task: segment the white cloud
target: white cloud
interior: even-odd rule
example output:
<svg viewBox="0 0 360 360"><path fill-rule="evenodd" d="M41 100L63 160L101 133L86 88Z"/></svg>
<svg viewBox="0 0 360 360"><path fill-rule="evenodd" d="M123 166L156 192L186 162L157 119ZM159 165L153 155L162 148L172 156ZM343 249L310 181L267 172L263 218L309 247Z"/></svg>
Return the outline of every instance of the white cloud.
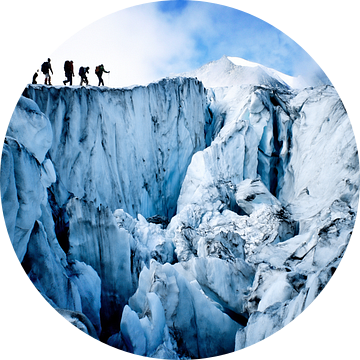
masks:
<svg viewBox="0 0 360 360"><path fill-rule="evenodd" d="M314 62L288 37L269 25L256 18L234 9L202 2L190 2L187 6L176 12L162 12L156 2L126 9L101 19L78 33L57 50L53 57L53 68L55 72L53 83L61 84L64 77L63 62L67 59L73 59L77 69L82 65L90 66L90 84L97 85L97 79L94 73L95 66L102 63L112 72L108 75L104 75L105 85L116 87L144 84L172 74L192 70L211 60L217 60L223 55L242 57L248 60L257 62L289 74L319 70ZM76 77L75 84L80 81Z"/></svg>
<svg viewBox="0 0 360 360"><path fill-rule="evenodd" d="M184 28L181 19L165 16L159 12L154 4L148 4L143 6L127 9L109 16L91 25L74 36L55 52L53 62L57 61L56 68L58 72L66 58L73 59L76 67L84 65L91 66L90 84L95 84L97 80L92 71L97 64L103 63L106 69L110 70L111 86L126 86L134 84L143 84L167 75L177 69L182 69L188 67L195 51L195 42L192 37L192 25L188 22L189 27Z"/></svg>

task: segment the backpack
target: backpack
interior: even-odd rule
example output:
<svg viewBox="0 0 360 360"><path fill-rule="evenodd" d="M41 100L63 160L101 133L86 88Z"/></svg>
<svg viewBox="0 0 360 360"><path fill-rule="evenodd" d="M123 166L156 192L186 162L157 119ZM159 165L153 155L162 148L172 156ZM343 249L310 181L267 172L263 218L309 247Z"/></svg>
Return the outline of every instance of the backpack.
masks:
<svg viewBox="0 0 360 360"><path fill-rule="evenodd" d="M43 74L45 74L49 72L49 64L48 62L44 62L41 67L41 70Z"/></svg>
<svg viewBox="0 0 360 360"><path fill-rule="evenodd" d="M80 67L79 71L79 75L82 77L86 76L85 75L85 71L84 67Z"/></svg>
<svg viewBox="0 0 360 360"><path fill-rule="evenodd" d="M96 66L95 70L95 74L101 73L100 72L100 66Z"/></svg>
<svg viewBox="0 0 360 360"><path fill-rule="evenodd" d="M66 62L65 60L64 67L65 72L71 72L72 68L71 70L71 65L70 61L67 60Z"/></svg>

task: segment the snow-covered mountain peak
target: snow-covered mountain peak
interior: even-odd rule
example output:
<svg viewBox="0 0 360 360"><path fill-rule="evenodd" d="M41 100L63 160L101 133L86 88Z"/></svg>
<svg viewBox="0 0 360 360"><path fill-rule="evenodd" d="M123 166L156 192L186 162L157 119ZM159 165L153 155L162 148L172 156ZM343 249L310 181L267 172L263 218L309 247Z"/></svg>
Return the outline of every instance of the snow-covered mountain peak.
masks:
<svg viewBox="0 0 360 360"><path fill-rule="evenodd" d="M265 67L254 63L247 63L246 60L242 60L240 66L240 58L230 58L233 59L239 59L236 61L232 61L226 56L224 56L218 60L210 62L196 70L183 74L185 76L195 77L202 81L206 87L212 87L210 88L246 85L258 85L270 87L278 89L288 89L289 87L287 83L282 80L279 76L272 76L274 75L272 71L267 71Z"/></svg>
<svg viewBox="0 0 360 360"><path fill-rule="evenodd" d="M301 76L295 77L288 75L274 69L265 66L258 63L249 61L238 57L227 57L228 60L237 66L254 67L258 67L265 71L269 75L275 79L286 84L292 88L303 88L311 85L310 84L306 84L305 80Z"/></svg>
<svg viewBox="0 0 360 360"><path fill-rule="evenodd" d="M259 64L258 63L243 59L244 58L235 57L223 56L224 59L224 57L232 63L239 66L247 66L251 67L262 66Z"/></svg>
<svg viewBox="0 0 360 360"><path fill-rule="evenodd" d="M330 84L330 82L325 82L318 78L305 79L303 76L294 77L281 72L258 63L250 61L237 57L231 57L224 55L218 60L212 61L193 71L182 74L184 76L196 77L203 82L205 86L213 88L218 87L222 87L248 85L256 85L281 89L302 89L308 87Z"/></svg>

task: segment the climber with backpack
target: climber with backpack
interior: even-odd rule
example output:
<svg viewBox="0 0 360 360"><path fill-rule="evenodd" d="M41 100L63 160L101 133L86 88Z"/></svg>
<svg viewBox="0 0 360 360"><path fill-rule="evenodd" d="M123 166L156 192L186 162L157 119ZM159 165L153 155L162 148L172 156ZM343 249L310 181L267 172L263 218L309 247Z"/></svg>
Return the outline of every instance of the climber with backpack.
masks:
<svg viewBox="0 0 360 360"><path fill-rule="evenodd" d="M106 71L103 64L102 64L98 66L97 65L95 69L95 73L98 77L99 81L98 87L99 86L102 84L104 87L104 82L102 78L102 74L105 72L106 73L110 73L110 71Z"/></svg>
<svg viewBox="0 0 360 360"><path fill-rule="evenodd" d="M67 85L65 84L69 82L71 86L72 84L72 77L76 75L74 75L73 66L73 61L66 60L64 64L64 67L65 75L67 79L62 82L64 83L62 84Z"/></svg>
<svg viewBox="0 0 360 360"><path fill-rule="evenodd" d="M53 71L51 65L51 60L52 59L48 58L47 62L44 62L41 67L41 70L42 72L45 76L45 80L44 84L47 85L52 85L51 82L50 70L53 75Z"/></svg>
<svg viewBox="0 0 360 360"><path fill-rule="evenodd" d="M82 86L82 85L84 81L87 86L88 84L88 80L86 74L90 73L89 72L90 67L89 69L89 67L82 67L84 66L80 67L79 71L79 75L81 78L80 86Z"/></svg>

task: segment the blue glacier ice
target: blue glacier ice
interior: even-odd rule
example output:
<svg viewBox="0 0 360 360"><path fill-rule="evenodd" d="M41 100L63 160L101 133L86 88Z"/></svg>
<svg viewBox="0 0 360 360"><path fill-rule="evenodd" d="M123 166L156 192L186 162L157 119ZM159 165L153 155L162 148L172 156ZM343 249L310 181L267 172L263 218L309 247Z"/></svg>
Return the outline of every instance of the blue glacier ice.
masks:
<svg viewBox="0 0 360 360"><path fill-rule="evenodd" d="M309 306L326 285L336 270L349 242L357 212L359 188L359 162L355 139L347 113L332 84L307 85L304 81L237 58L224 57L193 72L163 79L145 86L119 89L93 87L28 85L18 103L10 122L4 143L1 166L1 197L5 220L11 242L24 269L36 288L54 308L74 325L91 336L119 349L139 355L167 359L212 357L242 349L264 339L285 326Z"/></svg>

